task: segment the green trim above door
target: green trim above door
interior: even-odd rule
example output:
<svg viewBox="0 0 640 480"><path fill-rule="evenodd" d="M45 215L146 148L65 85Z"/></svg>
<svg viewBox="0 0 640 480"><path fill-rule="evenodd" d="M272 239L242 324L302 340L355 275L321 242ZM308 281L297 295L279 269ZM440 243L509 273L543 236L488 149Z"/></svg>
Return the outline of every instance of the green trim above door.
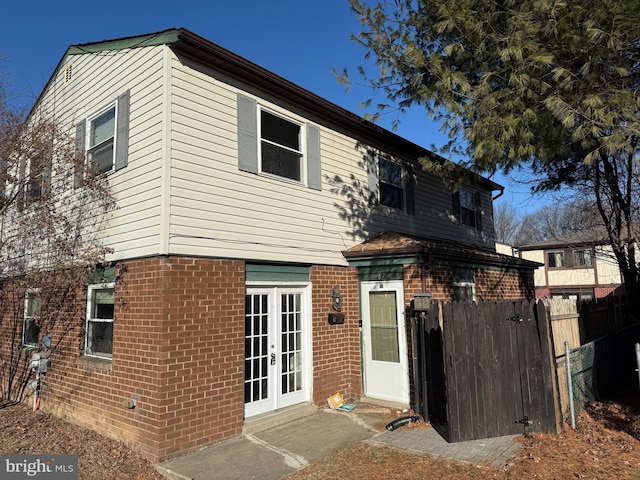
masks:
<svg viewBox="0 0 640 480"><path fill-rule="evenodd" d="M403 265L384 265L376 266L358 267L358 278L360 282L364 281L395 280L403 280Z"/></svg>
<svg viewBox="0 0 640 480"><path fill-rule="evenodd" d="M261 281L278 282L310 282L310 267L306 266L274 264L253 264L247 263L245 266L246 281L252 281L257 282Z"/></svg>

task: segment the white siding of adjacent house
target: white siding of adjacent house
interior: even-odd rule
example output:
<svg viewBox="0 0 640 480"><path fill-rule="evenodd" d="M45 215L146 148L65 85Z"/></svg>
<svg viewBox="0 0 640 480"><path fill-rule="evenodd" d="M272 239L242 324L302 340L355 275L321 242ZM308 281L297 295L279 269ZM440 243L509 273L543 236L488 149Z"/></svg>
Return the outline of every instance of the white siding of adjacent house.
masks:
<svg viewBox="0 0 640 480"><path fill-rule="evenodd" d="M596 247L596 253L597 271L598 283L602 285L621 284L624 282L623 281L619 266L610 246Z"/></svg>
<svg viewBox="0 0 640 480"><path fill-rule="evenodd" d="M596 249L596 256L594 260L595 268L557 268L539 267L535 272L534 282L537 287L542 287L559 288L565 286L576 287L585 286L592 287L595 285L617 285L622 283L620 272L610 247L604 246ZM545 264L545 250L521 251L521 258Z"/></svg>
<svg viewBox="0 0 640 480"><path fill-rule="evenodd" d="M546 286L545 264L544 253L542 250L535 250L533 251L520 251L521 258L542 264L543 266L537 268L534 272L534 285L537 287Z"/></svg>
<svg viewBox="0 0 640 480"><path fill-rule="evenodd" d="M367 194L367 176L363 161L364 151L357 148L355 140L324 125L314 122L321 129L322 191L313 190L302 184L239 171L237 159L237 93L242 90L217 72L196 69L175 57L171 62L172 101L170 253L190 254L276 261L346 264L340 252L386 229L464 242L464 237L476 245L493 246L493 236L483 237L474 229L460 226L452 219L452 197L440 180L419 172L416 184L416 216L380 207L372 216L365 199ZM292 107L283 106L264 98L255 97L259 104L303 124L308 123L310 115L291 113ZM492 226L491 196L488 192L483 199L485 227Z"/></svg>

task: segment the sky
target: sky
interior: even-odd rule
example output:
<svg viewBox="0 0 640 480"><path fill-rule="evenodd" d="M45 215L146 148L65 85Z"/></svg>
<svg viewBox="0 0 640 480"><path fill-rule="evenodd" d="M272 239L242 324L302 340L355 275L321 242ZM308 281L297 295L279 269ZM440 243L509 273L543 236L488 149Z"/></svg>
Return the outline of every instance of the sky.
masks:
<svg viewBox="0 0 640 480"><path fill-rule="evenodd" d="M370 109L361 108L360 104L372 96L366 87L353 87L348 90L335 79L332 69L340 71L344 68L355 75L358 65L364 64L365 50L349 37L361 29L359 19L350 9L348 0L323 0L318 2L301 0L184 1L111 0L101 9L90 3L73 0L58 2L39 0L5 2L0 23L0 70L11 79L13 90L20 93L17 101L26 104L38 96L69 46L162 31L171 28L185 28L255 63L356 114L372 113ZM441 147L447 140L422 109L413 109L405 114L384 116L378 123L391 131L393 119L401 121L395 133L426 148ZM529 187L514 179L498 175L492 179L505 187L505 193L495 202L513 205L520 215L536 212L546 201L529 195Z"/></svg>

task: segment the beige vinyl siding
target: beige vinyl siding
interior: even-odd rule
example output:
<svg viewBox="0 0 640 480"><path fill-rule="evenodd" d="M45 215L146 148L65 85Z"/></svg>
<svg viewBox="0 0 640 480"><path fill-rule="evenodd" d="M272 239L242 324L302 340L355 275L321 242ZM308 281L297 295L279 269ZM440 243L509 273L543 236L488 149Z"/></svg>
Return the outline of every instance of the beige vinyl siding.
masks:
<svg viewBox="0 0 640 480"><path fill-rule="evenodd" d="M544 252L541 250L533 250L529 251L528 250L524 251L520 251L520 255L522 259L528 260L539 263L543 265L545 264ZM546 286L546 267L542 266L537 268L534 272L534 285L537 287Z"/></svg>
<svg viewBox="0 0 640 480"><path fill-rule="evenodd" d="M568 285L572 286L583 285L594 285L596 284L594 272L594 268L583 268L579 269L548 269L547 276L548 274L548 287L555 287Z"/></svg>
<svg viewBox="0 0 640 480"><path fill-rule="evenodd" d="M84 118L90 117L113 102L123 92L130 89L129 142L128 165L123 169L107 175L118 206L109 213L109 220L104 237L105 244L115 251L107 259L118 259L158 254L160 242L160 220L161 204L160 200L162 145L163 106L162 102L163 82L163 47L159 46L93 54L72 55L67 57L56 77L43 97L45 104L55 104L57 116L73 125ZM71 82L64 84L64 69L69 63L73 63L73 76Z"/></svg>
<svg viewBox="0 0 640 480"><path fill-rule="evenodd" d="M623 281L619 265L611 247L609 245L596 248L595 259L597 269L598 283L603 285L612 284L621 284Z"/></svg>
<svg viewBox="0 0 640 480"><path fill-rule="evenodd" d="M535 272L534 284L538 287L556 287L569 286L574 287L600 285L610 285L621 284L622 280L618 266L612 253L611 247L607 246L597 247L593 267L557 268L539 267ZM546 264L546 252L543 250L528 250L521 252L521 258Z"/></svg>
<svg viewBox="0 0 640 480"><path fill-rule="evenodd" d="M254 97L261 106L301 124L302 146L306 155L306 124L312 124L320 130L322 190L311 189L306 185L307 171L303 169L301 183L261 174L252 174L238 170L237 135L237 94L250 90L219 72L210 70L178 57L165 45L126 50L68 56L43 97L43 102L74 131L77 122L93 115L115 101L125 90L130 92L128 167L107 175L117 201L117 208L111 211L104 241L115 251L107 259L114 260L161 254L197 255L255 260L346 265L341 252L377 234L389 230L493 248L491 192L483 192L483 232L459 224L454 216L451 193L442 181L415 166L415 216L388 207L370 207L365 160L369 147L359 139L352 138L341 129L325 122L314 112L303 112L293 105L282 104L265 93ZM64 67L73 62L73 77L71 83L64 84Z"/></svg>
<svg viewBox="0 0 640 480"><path fill-rule="evenodd" d="M172 64L172 154L170 228L170 253L190 254L276 261L346 264L340 252L386 229L460 241L461 233L469 236L472 243L493 247L493 236L485 237L453 222L451 194L438 179L419 171L416 192L427 182L429 195L416 195L416 217L386 207L371 210L367 202L368 189L366 171L363 161L366 151L357 149L358 141L315 121L310 122L321 128L322 191L313 190L302 184L268 176L247 173L238 170L236 95L244 88L233 85L220 73L191 68L189 62L174 58ZM292 114L293 107L258 98L258 104L305 125L313 115ZM491 226L491 199L487 194L483 222Z"/></svg>

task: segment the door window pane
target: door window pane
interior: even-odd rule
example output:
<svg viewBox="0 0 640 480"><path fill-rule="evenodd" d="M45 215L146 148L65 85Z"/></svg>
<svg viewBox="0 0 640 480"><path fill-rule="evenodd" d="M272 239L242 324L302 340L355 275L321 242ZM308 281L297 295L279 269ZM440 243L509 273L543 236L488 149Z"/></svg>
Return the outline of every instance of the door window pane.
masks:
<svg viewBox="0 0 640 480"><path fill-rule="evenodd" d="M281 323L282 327L281 338L281 393L284 394L302 390L302 367L301 322L302 311L301 308L301 294L283 294L281 297Z"/></svg>
<svg viewBox="0 0 640 480"><path fill-rule="evenodd" d="M371 351L372 360L388 362L399 363L398 324L396 298L395 292L371 292L369 296L371 340Z"/></svg>

